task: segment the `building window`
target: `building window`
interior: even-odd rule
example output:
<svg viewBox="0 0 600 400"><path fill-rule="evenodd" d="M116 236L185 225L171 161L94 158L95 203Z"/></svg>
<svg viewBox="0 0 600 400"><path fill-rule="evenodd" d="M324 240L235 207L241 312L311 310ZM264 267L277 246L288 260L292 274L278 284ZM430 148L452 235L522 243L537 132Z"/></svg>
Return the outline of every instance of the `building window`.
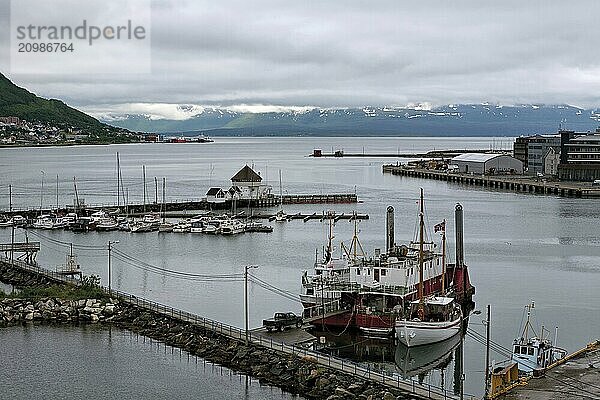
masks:
<svg viewBox="0 0 600 400"><path fill-rule="evenodd" d="M387 270L385 269L381 269L381 276L386 276L387 274Z"/></svg>
<svg viewBox="0 0 600 400"><path fill-rule="evenodd" d="M357 275L360 275L361 273L361 272L360 268L357 268L356 271Z"/></svg>

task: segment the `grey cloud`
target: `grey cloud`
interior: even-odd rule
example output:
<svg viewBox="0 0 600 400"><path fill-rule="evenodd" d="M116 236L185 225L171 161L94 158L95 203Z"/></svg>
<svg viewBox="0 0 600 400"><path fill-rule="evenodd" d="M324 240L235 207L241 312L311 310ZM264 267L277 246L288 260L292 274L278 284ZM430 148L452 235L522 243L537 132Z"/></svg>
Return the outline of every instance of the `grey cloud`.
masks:
<svg viewBox="0 0 600 400"><path fill-rule="evenodd" d="M508 104L524 102L597 105L600 86L600 54L593 49L600 33L595 17L600 9L600 3L594 0L569 3L562 1L382 1L314 1L302 2L280 1L175 1L155 0L152 24L153 70L152 75L63 76L55 75L25 76L12 72L12 78L41 95L63 98L73 105L84 106L138 102L213 104L229 105L243 103L330 106L358 106L368 104L400 105L411 102L451 103L492 101Z"/></svg>

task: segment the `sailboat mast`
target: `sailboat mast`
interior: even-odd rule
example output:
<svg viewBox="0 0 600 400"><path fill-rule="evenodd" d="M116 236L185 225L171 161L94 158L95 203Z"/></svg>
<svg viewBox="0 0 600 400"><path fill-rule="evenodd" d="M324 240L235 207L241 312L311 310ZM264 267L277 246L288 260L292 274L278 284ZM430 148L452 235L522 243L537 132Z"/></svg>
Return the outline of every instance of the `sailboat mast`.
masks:
<svg viewBox="0 0 600 400"><path fill-rule="evenodd" d="M167 178L163 177L162 194L162 215L163 225L165 222L166 216L166 212L165 193L166 179Z"/></svg>
<svg viewBox="0 0 600 400"><path fill-rule="evenodd" d="M57 213L59 209L59 176L57 173L56 178L56 203Z"/></svg>
<svg viewBox="0 0 600 400"><path fill-rule="evenodd" d="M281 168L279 171L279 180L280 198L280 208L283 209L282 191L282 181Z"/></svg>
<svg viewBox="0 0 600 400"><path fill-rule="evenodd" d="M446 224L446 220L444 218L443 222L442 239L442 268L441 289L441 293L443 297L445 294L445 289L446 267L446 227L445 229Z"/></svg>
<svg viewBox="0 0 600 400"><path fill-rule="evenodd" d="M146 169L144 164L143 166L143 210L144 214L146 210Z"/></svg>
<svg viewBox="0 0 600 400"><path fill-rule="evenodd" d="M423 305L424 287L423 279L424 280L423 274L424 242L424 207L423 190L421 187L420 192L420 197L419 230L419 283L418 294L420 302L420 308L422 309Z"/></svg>
<svg viewBox="0 0 600 400"><path fill-rule="evenodd" d="M74 175L73 179L73 183L75 196L75 212L77 215L78 217L79 207L79 201L77 189L76 182L76 178Z"/></svg>
<svg viewBox="0 0 600 400"><path fill-rule="evenodd" d="M116 153L117 169L117 194L117 207L120 208L120 192L121 188L120 175L120 169L119 152Z"/></svg>

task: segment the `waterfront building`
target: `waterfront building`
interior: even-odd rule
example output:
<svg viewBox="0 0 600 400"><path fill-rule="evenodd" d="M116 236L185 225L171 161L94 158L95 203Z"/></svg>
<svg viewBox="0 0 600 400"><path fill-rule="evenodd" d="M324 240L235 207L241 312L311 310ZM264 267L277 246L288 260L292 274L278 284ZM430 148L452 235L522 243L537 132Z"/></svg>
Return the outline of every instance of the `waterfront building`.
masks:
<svg viewBox="0 0 600 400"><path fill-rule="evenodd" d="M541 174L550 174L550 172L545 170L545 158L548 154L549 149L551 148L555 149L555 153L560 153L560 146L561 142L560 135L556 134L551 135L537 135L529 137L527 143L527 160L526 167L527 173L532 175Z"/></svg>
<svg viewBox="0 0 600 400"><path fill-rule="evenodd" d="M561 131L561 153L560 164L558 167L558 175L561 180L588 181L592 181L600 179L600 127L594 133L577 133L573 131Z"/></svg>
<svg viewBox="0 0 600 400"><path fill-rule="evenodd" d="M231 178L232 186L239 188L238 197L240 199L263 199L270 196L272 188L268 185L262 183L262 177L249 166L247 164Z"/></svg>
<svg viewBox="0 0 600 400"><path fill-rule="evenodd" d="M211 187L206 194L206 196L207 202L212 203L224 203L226 200L226 194L221 188L217 187Z"/></svg>
<svg viewBox="0 0 600 400"><path fill-rule="evenodd" d="M560 163L560 151L556 151L554 147L550 147L544 157L544 165L543 170L545 175L552 176L558 176L558 166Z"/></svg>
<svg viewBox="0 0 600 400"><path fill-rule="evenodd" d="M502 154L472 153L466 153L455 157L451 160L450 165L456 166L455 170L462 173L483 174L523 174L523 162L511 156Z"/></svg>
<svg viewBox="0 0 600 400"><path fill-rule="evenodd" d="M528 147L528 143L530 136L522 137L517 137L514 143L513 148L513 156L522 162L525 168L527 167L528 153L527 154Z"/></svg>
<svg viewBox="0 0 600 400"><path fill-rule="evenodd" d="M536 135L520 137L516 138L513 147L513 154L516 159L522 161L524 170L529 174L533 175L540 174L544 174L553 175L550 171L545 170L546 161L545 158L548 154L550 148L554 148L554 154L560 154L561 139L559 134L548 134L546 135ZM549 160L550 166L553 160Z"/></svg>

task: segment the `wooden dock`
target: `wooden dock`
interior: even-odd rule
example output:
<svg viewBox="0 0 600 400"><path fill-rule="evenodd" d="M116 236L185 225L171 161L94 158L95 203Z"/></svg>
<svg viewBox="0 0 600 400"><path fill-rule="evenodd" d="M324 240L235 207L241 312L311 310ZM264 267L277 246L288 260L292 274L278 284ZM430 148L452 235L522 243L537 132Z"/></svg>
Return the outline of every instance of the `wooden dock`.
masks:
<svg viewBox="0 0 600 400"><path fill-rule="evenodd" d="M477 186L492 189L524 193L561 196L562 197L595 198L600 198L600 188L594 188L589 184L573 182L549 182L526 176L504 175L491 176L489 175L474 175L462 173L452 173L445 171L431 170L419 168L413 168L402 165L383 165L383 172L406 177L437 180L466 185Z"/></svg>
<svg viewBox="0 0 600 400"><path fill-rule="evenodd" d="M275 338L268 338L261 334L249 330L248 339L252 345L263 347L272 351L301 357L306 360L310 359L315 365L352 376L358 379L368 380L405 393L414 399L449 400L458 398L452 391L412 380L405 380L398 374L385 371L374 371L355 362L342 358L320 353L295 344L288 344ZM245 330L223 323L139 297L124 292L103 288L108 295L120 301L157 314L185 323L193 324L216 333L238 341L244 341L246 337ZM0 268L10 268L14 270L22 270L27 273L39 274L51 281L78 284L77 281L36 265L32 265L16 260L12 261L0 256ZM475 400L474 396L466 396L463 398Z"/></svg>
<svg viewBox="0 0 600 400"><path fill-rule="evenodd" d="M213 211L238 209L277 207L280 203L280 198L272 195L262 199L238 199L234 201L228 199L222 202L208 202L206 198L195 200L172 201L165 203L164 208L165 212ZM281 199L284 205L309 204L353 204L359 202L356 193L334 193L332 194L293 194L283 195ZM11 212L7 210L2 213L6 216L19 215L30 218L56 211L56 208L21 208L13 207ZM142 215L151 212L161 212L161 203L151 203L149 204L128 204L127 209L130 215ZM115 204L88 204L79 209L86 215L101 209L114 211L118 211L122 214L126 213L126 206ZM75 211L73 205L68 205L60 208L58 212L62 214Z"/></svg>

